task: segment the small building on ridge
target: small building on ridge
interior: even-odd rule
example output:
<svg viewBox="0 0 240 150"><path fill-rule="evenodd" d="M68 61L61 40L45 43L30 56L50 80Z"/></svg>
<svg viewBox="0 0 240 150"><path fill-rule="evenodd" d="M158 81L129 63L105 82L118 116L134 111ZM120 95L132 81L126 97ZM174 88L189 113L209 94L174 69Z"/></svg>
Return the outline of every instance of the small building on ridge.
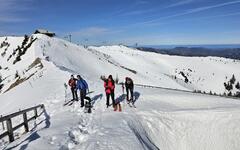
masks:
<svg viewBox="0 0 240 150"><path fill-rule="evenodd" d="M49 30L42 29L38 29L33 33L36 34L42 34L46 35L50 37L53 37L57 35L53 32L47 31Z"/></svg>

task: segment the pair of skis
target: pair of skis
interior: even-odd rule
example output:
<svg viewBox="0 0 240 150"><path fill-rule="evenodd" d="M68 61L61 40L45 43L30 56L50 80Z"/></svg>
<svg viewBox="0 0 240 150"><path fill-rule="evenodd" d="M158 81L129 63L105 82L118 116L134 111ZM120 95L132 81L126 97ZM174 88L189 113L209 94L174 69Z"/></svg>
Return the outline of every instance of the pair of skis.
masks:
<svg viewBox="0 0 240 150"><path fill-rule="evenodd" d="M135 104L131 101L127 101L127 103L129 106L130 107L136 108Z"/></svg>
<svg viewBox="0 0 240 150"><path fill-rule="evenodd" d="M63 104L63 106L70 106L75 102L73 101L78 101L76 100L72 99L68 101Z"/></svg>
<svg viewBox="0 0 240 150"><path fill-rule="evenodd" d="M127 100L127 103L129 106L130 107L136 108L135 104L134 104L133 100L128 100L126 98L125 103ZM125 94L124 91L124 83L121 83L122 87L122 93Z"/></svg>

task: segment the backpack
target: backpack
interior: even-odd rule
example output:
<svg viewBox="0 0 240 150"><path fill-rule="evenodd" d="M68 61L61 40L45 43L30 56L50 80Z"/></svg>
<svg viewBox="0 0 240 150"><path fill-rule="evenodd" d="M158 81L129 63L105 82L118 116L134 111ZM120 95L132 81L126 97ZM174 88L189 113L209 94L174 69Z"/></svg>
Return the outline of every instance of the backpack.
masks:
<svg viewBox="0 0 240 150"><path fill-rule="evenodd" d="M87 89L87 85L86 81L82 79L81 82L83 86L83 89Z"/></svg>

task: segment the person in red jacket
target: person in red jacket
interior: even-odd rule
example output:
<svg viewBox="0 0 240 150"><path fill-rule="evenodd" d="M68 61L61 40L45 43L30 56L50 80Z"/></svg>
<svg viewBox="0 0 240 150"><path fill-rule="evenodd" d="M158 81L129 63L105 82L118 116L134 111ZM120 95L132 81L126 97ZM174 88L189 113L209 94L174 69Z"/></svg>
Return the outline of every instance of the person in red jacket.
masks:
<svg viewBox="0 0 240 150"><path fill-rule="evenodd" d="M76 85L77 79L73 77L75 76L73 75L71 75L71 77L68 83L69 87L70 86L73 98L73 100L79 101L78 100L77 89L77 83Z"/></svg>
<svg viewBox="0 0 240 150"><path fill-rule="evenodd" d="M115 94L114 95L115 86L115 82L112 77L112 75L109 75L108 80L107 78L104 82L104 84L106 95L106 104L108 109L109 105L110 107L109 100L111 96L112 102L113 107L115 107L115 98L114 100Z"/></svg>

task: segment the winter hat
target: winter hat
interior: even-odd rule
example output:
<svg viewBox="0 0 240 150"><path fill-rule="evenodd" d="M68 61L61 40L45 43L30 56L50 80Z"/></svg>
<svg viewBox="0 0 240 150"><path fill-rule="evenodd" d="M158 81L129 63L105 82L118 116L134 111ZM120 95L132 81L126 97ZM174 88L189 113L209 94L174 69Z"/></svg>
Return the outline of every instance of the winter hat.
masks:
<svg viewBox="0 0 240 150"><path fill-rule="evenodd" d="M77 78L81 79L81 76L79 75L77 75Z"/></svg>

